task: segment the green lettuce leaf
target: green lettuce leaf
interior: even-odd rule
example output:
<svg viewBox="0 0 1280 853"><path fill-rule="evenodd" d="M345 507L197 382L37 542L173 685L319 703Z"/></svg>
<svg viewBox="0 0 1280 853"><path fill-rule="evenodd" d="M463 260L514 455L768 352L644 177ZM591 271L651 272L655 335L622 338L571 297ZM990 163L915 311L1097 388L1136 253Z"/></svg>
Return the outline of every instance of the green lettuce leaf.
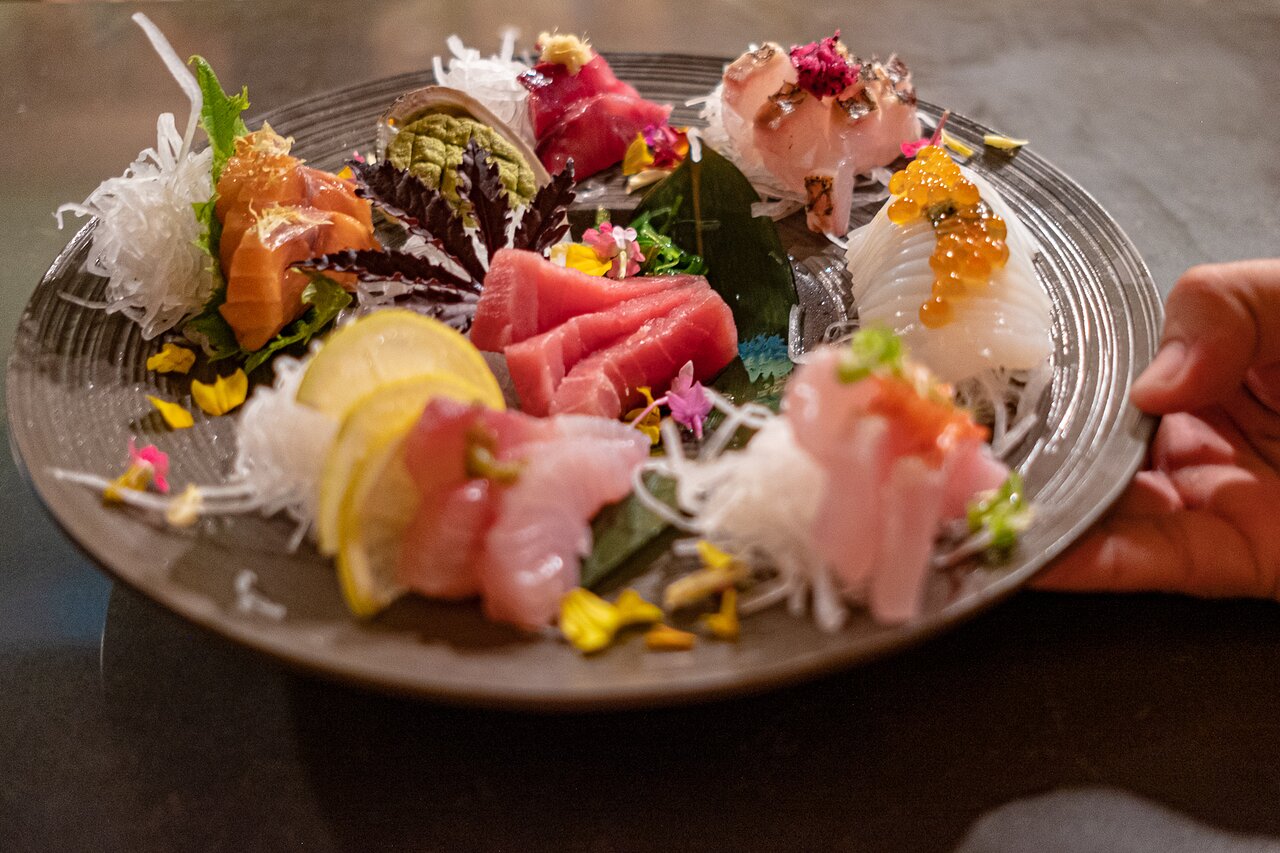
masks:
<svg viewBox="0 0 1280 853"><path fill-rule="evenodd" d="M339 313L352 302L352 296L333 280L321 275L314 275L309 285L304 289L301 299L303 304L311 306L305 313L259 350L248 354L245 363L245 372L251 372L277 352L293 345L305 343L335 320Z"/></svg>
<svg viewBox="0 0 1280 853"><path fill-rule="evenodd" d="M193 66L203 98L200 123L208 136L213 155L212 176L215 186L227 161L234 152L235 141L249 132L240 115L250 106L246 86L237 95L228 95L221 86L216 75L206 60L199 56L193 56L188 62Z"/></svg>

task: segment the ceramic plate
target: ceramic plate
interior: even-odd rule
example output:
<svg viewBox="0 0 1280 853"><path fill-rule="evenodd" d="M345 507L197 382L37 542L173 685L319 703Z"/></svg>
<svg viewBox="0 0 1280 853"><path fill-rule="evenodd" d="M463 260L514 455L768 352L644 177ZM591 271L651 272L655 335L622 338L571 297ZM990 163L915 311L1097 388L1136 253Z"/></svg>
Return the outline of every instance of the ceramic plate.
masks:
<svg viewBox="0 0 1280 853"><path fill-rule="evenodd" d="M1153 355L1160 322L1159 294L1129 239L1089 195L1029 149L1010 157L985 153L970 164L995 185L1039 242L1038 273L1053 302L1053 384L1041 402L1042 427L1023 444L1014 459L1039 510L1011 564L934 580L922 618L902 627L881 627L860 616L839 633L826 634L778 609L750 616L739 643L704 642L688 653L650 654L635 640L588 659L551 637L530 637L484 622L476 605L403 601L372 623L357 622L345 609L331 565L307 546L292 554L286 546L293 527L282 519L244 518L209 521L194 531L173 531L120 508L105 508L94 491L54 481L48 472L54 466L111 474L118 471L128 436L155 443L171 455L174 483L218 481L229 470L236 443L234 418L201 419L193 429L168 432L144 398L148 392L173 399L186 394L186 380L150 374L143 363L156 346L143 341L137 326L117 316L76 306L59 295L99 298L104 281L81 271L90 244L91 225L75 236L40 283L21 320L8 371L8 408L15 452L48 508L70 537L115 577L202 627L313 672L390 691L459 702L552 709L655 705L766 688L864 661L941 631L1013 592L1081 533L1113 500L1143 458L1151 423L1125 402L1131 381ZM317 166L336 169L352 149L372 149L375 118L402 92L431 82L428 75L405 75L329 94L257 117L296 139L295 152ZM680 105L715 86L724 61L705 57L631 54L609 57L617 73L651 99ZM782 232L792 251L809 334L846 309L835 295L842 273L836 249L786 222ZM259 592L287 609L280 621L238 610L234 582L245 568L257 574ZM984 128L957 115L948 126L952 134L980 149ZM697 124L696 110L677 106L673 122ZM935 119L939 110L921 103L922 114ZM657 582L658 566L640 584Z"/></svg>

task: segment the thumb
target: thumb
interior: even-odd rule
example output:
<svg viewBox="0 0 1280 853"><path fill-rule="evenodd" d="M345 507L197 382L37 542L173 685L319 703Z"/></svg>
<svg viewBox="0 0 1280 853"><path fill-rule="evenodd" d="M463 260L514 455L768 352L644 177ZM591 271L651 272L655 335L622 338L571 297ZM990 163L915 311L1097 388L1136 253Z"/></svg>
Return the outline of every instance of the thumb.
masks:
<svg viewBox="0 0 1280 853"><path fill-rule="evenodd" d="M1219 402L1238 389L1250 367L1280 361L1280 259L1262 259L1192 267L1175 284L1168 299L1162 344L1156 358L1133 385L1131 399L1140 409L1155 414L1192 410Z"/></svg>

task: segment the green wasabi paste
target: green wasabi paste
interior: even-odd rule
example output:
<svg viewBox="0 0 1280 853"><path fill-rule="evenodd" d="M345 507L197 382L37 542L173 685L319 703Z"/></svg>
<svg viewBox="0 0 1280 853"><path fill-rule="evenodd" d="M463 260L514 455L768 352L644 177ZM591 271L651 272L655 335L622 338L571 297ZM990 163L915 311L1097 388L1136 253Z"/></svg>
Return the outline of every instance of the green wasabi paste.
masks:
<svg viewBox="0 0 1280 853"><path fill-rule="evenodd" d="M506 189L513 207L529 203L537 189L534 172L518 150L492 128L469 117L432 113L416 119L401 128L388 147L387 158L392 164L417 176L434 189L438 189L454 205L458 204L457 173L465 146L473 139L487 151L499 170L501 182Z"/></svg>

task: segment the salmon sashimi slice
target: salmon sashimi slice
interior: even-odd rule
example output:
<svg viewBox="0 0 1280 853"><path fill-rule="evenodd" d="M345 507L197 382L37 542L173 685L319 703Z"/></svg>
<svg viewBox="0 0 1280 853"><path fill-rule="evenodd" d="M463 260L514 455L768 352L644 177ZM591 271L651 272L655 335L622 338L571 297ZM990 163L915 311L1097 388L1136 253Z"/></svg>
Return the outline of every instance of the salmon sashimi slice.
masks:
<svg viewBox="0 0 1280 853"><path fill-rule="evenodd" d="M665 290L695 280L693 276L638 277L619 280L588 275L575 269L559 266L530 250L502 249L495 253L486 277L470 334L472 343L482 350L499 352L509 345L549 330L574 316L605 310L626 300Z"/></svg>
<svg viewBox="0 0 1280 853"><path fill-rule="evenodd" d="M635 333L644 323L667 315L699 290L697 284L677 281L672 288L625 301L608 310L573 317L548 331L507 347L504 352L509 372L520 400L522 411L538 416L548 415L553 395L568 372L581 360L599 350L607 348Z"/></svg>
<svg viewBox="0 0 1280 853"><path fill-rule="evenodd" d="M258 350L306 309L300 298L310 280L310 276L291 268L296 263L344 248L376 248L377 244L361 223L343 214L299 207L271 209L260 215L252 228L245 232L227 270L226 300L218 310L235 332L237 341L244 350Z"/></svg>
<svg viewBox="0 0 1280 853"><path fill-rule="evenodd" d="M641 401L640 386L649 386L655 395L663 393L686 362L693 361L695 378L701 380L713 377L737 356L737 335L730 308L705 282L692 296L665 316L648 321L627 338L582 360L570 370L553 396L550 408L551 413L575 413L617 418L629 407Z"/></svg>
<svg viewBox="0 0 1280 853"><path fill-rule="evenodd" d="M375 249L370 203L356 196L352 184L308 166L289 154L290 142L266 126L239 139L218 181L215 213L223 227L218 254L227 285L225 302L219 309L243 349L251 351L260 348L306 309L300 298L310 278L290 268L295 263L346 249ZM354 285L354 276L332 276L345 287Z"/></svg>

